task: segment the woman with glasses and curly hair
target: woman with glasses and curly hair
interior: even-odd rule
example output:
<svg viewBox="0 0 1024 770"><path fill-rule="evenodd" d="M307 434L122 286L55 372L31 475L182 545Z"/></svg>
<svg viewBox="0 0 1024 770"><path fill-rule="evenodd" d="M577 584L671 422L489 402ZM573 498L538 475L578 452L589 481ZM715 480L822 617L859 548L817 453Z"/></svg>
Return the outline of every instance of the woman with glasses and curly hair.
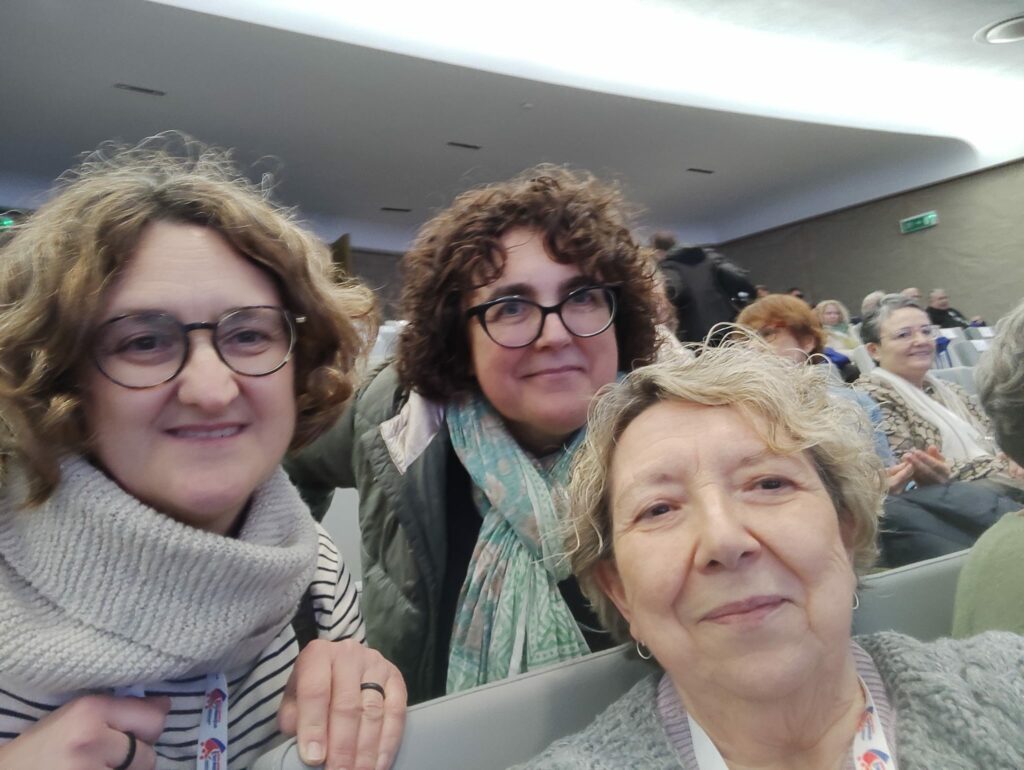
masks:
<svg viewBox="0 0 1024 770"><path fill-rule="evenodd" d="M380 769L395 755L404 717L405 691L399 672L378 653L364 646L357 591L328 534L318 526L279 466L286 450L307 444L334 422L351 392L350 372L373 330L374 301L365 287L332 282L326 248L239 176L222 153L159 139L136 148L95 152L17 232L0 253L0 611L0 766L8 770L94 768L125 770L248 766L285 733L298 734L301 756L310 764Z"/></svg>
<svg viewBox="0 0 1024 770"><path fill-rule="evenodd" d="M607 646L562 557L560 526L567 514L563 494L571 461L581 441L588 408L596 392L623 372L654 358L656 343L652 263L632 238L620 193L589 175L541 166L507 181L466 192L424 226L404 261L403 307L408 323L401 334L395 360L373 376L335 428L288 463L289 472L315 510L323 511L335 486L358 488L364 564L363 604L369 641L404 671L412 702L481 684Z"/></svg>

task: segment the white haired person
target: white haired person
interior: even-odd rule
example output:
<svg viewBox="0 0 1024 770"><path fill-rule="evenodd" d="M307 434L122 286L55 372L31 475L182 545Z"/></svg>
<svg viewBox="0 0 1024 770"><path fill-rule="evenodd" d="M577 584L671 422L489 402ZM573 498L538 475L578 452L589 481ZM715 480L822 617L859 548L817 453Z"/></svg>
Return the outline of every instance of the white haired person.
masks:
<svg viewBox="0 0 1024 770"><path fill-rule="evenodd" d="M571 487L574 534L568 539L572 566L599 615L620 640L630 640L661 669L634 686L581 733L558 741L525 767L547 770L857 768L915 770L1024 767L1024 637L996 631L967 641L922 642L891 632L850 638L858 576L871 567L885 480L865 430L844 429L855 406L828 397L826 376L820 367L800 366L745 344L705 350L694 359L639 368L605 391L591 413L587 440L574 470Z"/></svg>

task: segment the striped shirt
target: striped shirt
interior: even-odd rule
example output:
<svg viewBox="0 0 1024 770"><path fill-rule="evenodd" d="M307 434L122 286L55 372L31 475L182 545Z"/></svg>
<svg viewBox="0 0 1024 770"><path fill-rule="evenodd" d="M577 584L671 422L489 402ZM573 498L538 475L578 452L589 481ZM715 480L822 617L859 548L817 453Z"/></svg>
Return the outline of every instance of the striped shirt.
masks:
<svg viewBox="0 0 1024 770"><path fill-rule="evenodd" d="M255 661L241 669L227 672L229 699L228 756L231 770L245 770L279 738L276 717L282 694L299 651L294 631L289 622ZM352 638L365 642L365 630L359 607L357 587L331 538L318 524L319 543L316 572L310 587L315 622L319 638L334 641ZM205 702L205 675L145 685L146 696L170 696L171 706L163 732L156 744L157 770L195 769L199 721ZM45 694L20 691L14 692L0 681L0 743L12 740L32 724L82 693Z"/></svg>

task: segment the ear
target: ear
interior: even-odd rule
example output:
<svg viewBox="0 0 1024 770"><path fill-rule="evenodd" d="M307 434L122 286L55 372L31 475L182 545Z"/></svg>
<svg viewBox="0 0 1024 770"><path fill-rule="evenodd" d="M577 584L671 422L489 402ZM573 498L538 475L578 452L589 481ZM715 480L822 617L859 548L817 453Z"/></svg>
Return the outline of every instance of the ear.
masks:
<svg viewBox="0 0 1024 770"><path fill-rule="evenodd" d="M627 600L623 583L613 559L606 559L599 562L594 568L594 575L596 583L601 590L613 603L619 612L630 625L632 623L630 607Z"/></svg>
<svg viewBox="0 0 1024 770"><path fill-rule="evenodd" d="M838 515L840 537L852 567L854 563L854 545L857 527L853 517L850 513L844 511Z"/></svg>
<svg viewBox="0 0 1024 770"><path fill-rule="evenodd" d="M878 361L878 344L873 342L866 342L865 345L866 350L873 360Z"/></svg>

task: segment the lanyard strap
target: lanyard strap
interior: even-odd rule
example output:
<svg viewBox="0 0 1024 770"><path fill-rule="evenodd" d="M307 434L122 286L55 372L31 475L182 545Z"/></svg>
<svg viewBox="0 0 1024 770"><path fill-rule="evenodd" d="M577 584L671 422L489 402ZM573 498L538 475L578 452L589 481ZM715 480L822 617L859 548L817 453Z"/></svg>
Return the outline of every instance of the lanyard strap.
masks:
<svg viewBox="0 0 1024 770"><path fill-rule="evenodd" d="M198 730L196 750L196 770L228 770L228 690L226 676L222 673L216 673L205 676L205 697ZM139 684L115 689L114 693L116 697L146 697L145 688Z"/></svg>
<svg viewBox="0 0 1024 770"><path fill-rule="evenodd" d="M888 745L871 693L863 681L858 676L865 699L865 708L858 722L852 748L853 767L857 770L897 770L896 761ZM695 756L699 770L728 770L725 760L703 728L687 713L691 739Z"/></svg>
<svg viewBox="0 0 1024 770"><path fill-rule="evenodd" d="M206 696L198 732L196 770L228 770L228 737L227 733L228 715L228 691L226 677L222 672L206 675Z"/></svg>

